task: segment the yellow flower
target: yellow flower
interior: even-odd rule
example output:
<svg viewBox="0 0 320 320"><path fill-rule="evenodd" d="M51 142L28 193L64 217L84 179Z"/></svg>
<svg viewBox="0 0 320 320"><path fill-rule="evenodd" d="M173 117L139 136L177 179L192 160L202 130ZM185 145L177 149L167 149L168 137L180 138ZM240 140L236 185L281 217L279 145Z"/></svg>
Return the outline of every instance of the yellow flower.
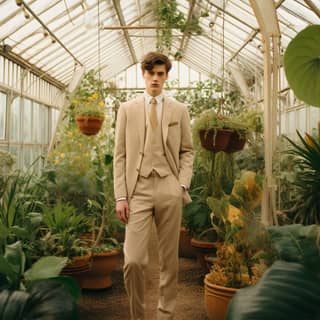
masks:
<svg viewBox="0 0 320 320"><path fill-rule="evenodd" d="M99 95L98 93L94 93L94 94L88 97L89 102L90 101L98 99Z"/></svg>
<svg viewBox="0 0 320 320"><path fill-rule="evenodd" d="M227 245L226 248L228 253L232 255L233 254L236 252L235 247L231 244L229 245Z"/></svg>
<svg viewBox="0 0 320 320"><path fill-rule="evenodd" d="M55 159L54 164L56 164L56 165L60 163L60 160L59 159Z"/></svg>
<svg viewBox="0 0 320 320"><path fill-rule="evenodd" d="M98 105L100 106L98 107L104 108L104 102L103 101L99 101Z"/></svg>
<svg viewBox="0 0 320 320"><path fill-rule="evenodd" d="M54 155L50 152L51 153L48 153L47 157L50 158Z"/></svg>
<svg viewBox="0 0 320 320"><path fill-rule="evenodd" d="M78 144L80 150L82 150L83 147L81 143Z"/></svg>
<svg viewBox="0 0 320 320"><path fill-rule="evenodd" d="M228 214L228 220L231 222L229 223L240 225L238 226L242 226L243 225L242 214L241 210L231 205L229 205Z"/></svg>
<svg viewBox="0 0 320 320"><path fill-rule="evenodd" d="M63 153L61 153L60 156L63 160L65 158L65 154Z"/></svg>
<svg viewBox="0 0 320 320"><path fill-rule="evenodd" d="M87 151L84 155L86 158L89 157L89 153Z"/></svg>
<svg viewBox="0 0 320 320"><path fill-rule="evenodd" d="M73 99L72 102L73 104L77 104L78 102L78 100L77 99Z"/></svg>

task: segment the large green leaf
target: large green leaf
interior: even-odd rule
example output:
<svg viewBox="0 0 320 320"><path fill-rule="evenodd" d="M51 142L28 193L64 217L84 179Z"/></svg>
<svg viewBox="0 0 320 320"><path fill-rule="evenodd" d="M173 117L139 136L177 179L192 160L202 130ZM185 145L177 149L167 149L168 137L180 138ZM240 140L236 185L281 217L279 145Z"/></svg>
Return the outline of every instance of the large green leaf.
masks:
<svg viewBox="0 0 320 320"><path fill-rule="evenodd" d="M290 319L319 320L320 314L320 292L319 279L316 275L299 263L293 263L282 261L277 261L266 272L256 285L239 290L232 300L228 309L227 320L286 320Z"/></svg>
<svg viewBox="0 0 320 320"><path fill-rule="evenodd" d="M317 240L320 236L320 226L318 225L305 226L298 224L293 224L295 225L277 226L269 227L268 230L271 240L274 244L279 255L280 259L290 262L298 262L310 268L320 269L320 249L317 245Z"/></svg>
<svg viewBox="0 0 320 320"><path fill-rule="evenodd" d="M77 304L61 283L55 281L43 280L34 282L29 292L21 291L12 291L4 290L0 292L0 320L43 320L47 319L54 320L75 320L79 319Z"/></svg>
<svg viewBox="0 0 320 320"><path fill-rule="evenodd" d="M289 84L297 97L308 104L315 106L320 107L320 29L320 25L311 25L306 28L297 34L295 38L292 39L287 48L284 55L284 64L286 76Z"/></svg>
<svg viewBox="0 0 320 320"><path fill-rule="evenodd" d="M79 285L73 277L69 276L61 276L57 277L51 279L53 280L62 283L65 288L73 298L77 301L80 299L81 295L81 289L79 286Z"/></svg>
<svg viewBox="0 0 320 320"><path fill-rule="evenodd" d="M78 310L77 305L75 301L67 291L62 284L55 281L43 280L38 282L34 283L30 291L30 298L26 307L25 311L26 319L38 319L67 320L75 320L79 319Z"/></svg>
<svg viewBox="0 0 320 320"><path fill-rule="evenodd" d="M0 320L18 320L23 319L23 311L28 300L29 296L29 294L23 291L13 291L3 290L0 294Z"/></svg>
<svg viewBox="0 0 320 320"><path fill-rule="evenodd" d="M24 272L25 268L26 258L24 253L22 249L22 246L20 241L18 241L14 243L6 246L5 253L4 257L12 267L15 273L22 276Z"/></svg>
<svg viewBox="0 0 320 320"><path fill-rule="evenodd" d="M32 265L32 266L29 270L25 272L25 279L28 281L33 281L42 279L46 279L58 276L65 265L67 264L68 258L62 257L49 256L45 257L42 257Z"/></svg>

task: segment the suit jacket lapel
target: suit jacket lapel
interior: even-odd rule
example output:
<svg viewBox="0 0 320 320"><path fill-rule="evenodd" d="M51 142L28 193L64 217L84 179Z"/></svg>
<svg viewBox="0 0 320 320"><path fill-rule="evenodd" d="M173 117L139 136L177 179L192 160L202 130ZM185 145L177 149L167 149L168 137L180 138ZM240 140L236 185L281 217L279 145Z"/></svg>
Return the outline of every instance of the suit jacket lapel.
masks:
<svg viewBox="0 0 320 320"><path fill-rule="evenodd" d="M143 151L145 140L145 126L146 122L145 113L145 105L144 96L142 95L136 99L136 106L135 110L136 114L136 121L138 130L138 134L140 142L140 152L144 152Z"/></svg>
<svg viewBox="0 0 320 320"><path fill-rule="evenodd" d="M162 120L162 129L163 145L166 146L166 142L168 133L168 126L170 122L171 116L171 111L172 111L170 107L171 102L170 101L166 96L164 99L163 106L163 108L162 113L163 111Z"/></svg>

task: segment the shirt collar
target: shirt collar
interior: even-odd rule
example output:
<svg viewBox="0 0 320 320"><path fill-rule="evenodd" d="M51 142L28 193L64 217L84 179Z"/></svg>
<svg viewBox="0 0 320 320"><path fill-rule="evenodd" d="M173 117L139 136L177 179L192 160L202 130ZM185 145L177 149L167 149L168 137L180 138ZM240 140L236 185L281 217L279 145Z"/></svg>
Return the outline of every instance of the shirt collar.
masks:
<svg viewBox="0 0 320 320"><path fill-rule="evenodd" d="M163 91L160 95L156 96L155 97L157 101L158 105L159 104L163 101L164 96ZM144 93L144 97L146 101L147 104L149 104L152 97L153 96L150 96L145 90Z"/></svg>

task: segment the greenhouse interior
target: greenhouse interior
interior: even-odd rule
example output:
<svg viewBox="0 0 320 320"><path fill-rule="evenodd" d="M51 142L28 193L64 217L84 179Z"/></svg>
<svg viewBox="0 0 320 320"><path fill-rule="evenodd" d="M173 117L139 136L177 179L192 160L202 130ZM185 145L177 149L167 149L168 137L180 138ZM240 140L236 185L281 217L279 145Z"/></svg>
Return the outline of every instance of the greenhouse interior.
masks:
<svg viewBox="0 0 320 320"><path fill-rule="evenodd" d="M0 320L46 319L119 320L251 320L320 319L320 19L320 0L0 0Z"/></svg>

